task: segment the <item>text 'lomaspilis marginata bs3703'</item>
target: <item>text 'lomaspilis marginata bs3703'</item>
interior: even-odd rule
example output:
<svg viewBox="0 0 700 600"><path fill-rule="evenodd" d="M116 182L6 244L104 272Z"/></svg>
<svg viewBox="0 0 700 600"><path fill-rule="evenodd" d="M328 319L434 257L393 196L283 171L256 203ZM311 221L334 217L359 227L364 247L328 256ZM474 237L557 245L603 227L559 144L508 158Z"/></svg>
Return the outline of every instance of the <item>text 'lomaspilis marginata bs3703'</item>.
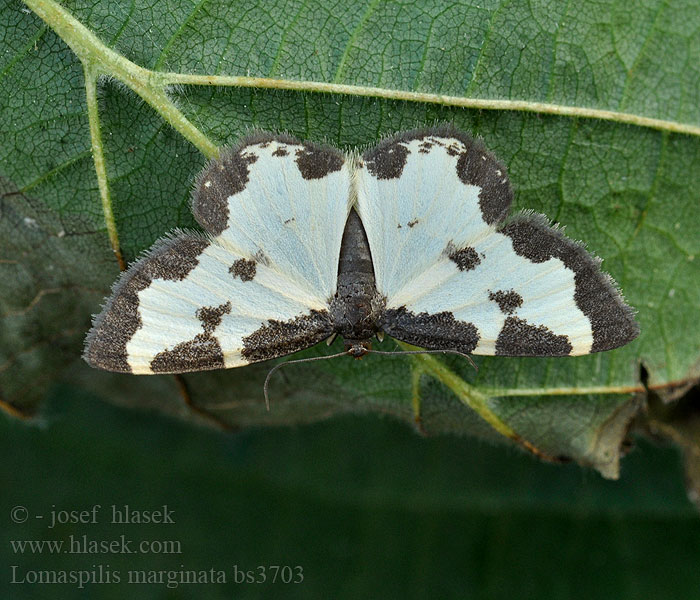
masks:
<svg viewBox="0 0 700 600"><path fill-rule="evenodd" d="M448 126L399 133L359 155L278 134L259 132L249 136L211 162L198 177L191 206L205 233L176 231L157 242L121 276L88 335L84 357L93 366L113 371L141 374L175 373L241 366L293 353L337 334L343 336L347 353L358 358L369 351L371 337L383 333L419 347L481 355L524 356L573 356L608 350L630 342L640 333L631 308L625 303L612 278L599 270L600 261L538 214L524 212L507 219L513 194L504 168L479 140Z"/></svg>

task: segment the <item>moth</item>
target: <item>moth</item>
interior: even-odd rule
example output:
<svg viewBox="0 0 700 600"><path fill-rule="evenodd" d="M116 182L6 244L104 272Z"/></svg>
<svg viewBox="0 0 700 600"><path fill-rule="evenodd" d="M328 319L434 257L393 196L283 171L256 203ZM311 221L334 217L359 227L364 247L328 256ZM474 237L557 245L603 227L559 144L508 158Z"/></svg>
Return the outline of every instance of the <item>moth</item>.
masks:
<svg viewBox="0 0 700 600"><path fill-rule="evenodd" d="M575 356L613 349L636 339L639 332L632 308L626 304L612 278L600 270L600 261L538 214L524 211L508 219L513 193L504 166L478 140L450 125L401 132L362 153L345 154L334 148L275 133L255 132L210 162L196 179L191 208L204 233L177 230L160 240L122 274L87 336L84 358L93 367L134 374L175 373L235 367L287 355L338 334L343 337L346 353L359 358L371 350L371 338L385 334L422 348L480 355L523 356Z"/></svg>

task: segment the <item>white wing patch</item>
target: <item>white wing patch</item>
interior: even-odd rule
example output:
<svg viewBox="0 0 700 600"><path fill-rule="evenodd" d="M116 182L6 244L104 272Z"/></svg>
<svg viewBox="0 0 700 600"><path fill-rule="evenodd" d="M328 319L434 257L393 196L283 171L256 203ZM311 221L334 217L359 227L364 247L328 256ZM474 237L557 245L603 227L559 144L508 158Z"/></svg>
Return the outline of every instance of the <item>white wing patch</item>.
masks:
<svg viewBox="0 0 700 600"><path fill-rule="evenodd" d="M492 229L482 218L479 203L480 187L462 182L458 176L458 161L467 149L464 142L458 139L433 136L401 141L369 153L358 172L357 187L357 206L370 242L378 290L387 297L391 298L438 261L444 252L447 240L451 240L458 245L479 240L488 235ZM397 170L392 171L402 154L406 160L399 174Z"/></svg>
<svg viewBox="0 0 700 600"><path fill-rule="evenodd" d="M559 259L553 257L542 263L534 263L515 254L510 237L494 232L473 245L479 258L479 263L469 270L462 271L445 255L388 301L387 309L397 309L404 305L412 313L432 313L450 311L456 320L475 324L479 338L472 354L493 355L497 353L496 343L508 317L520 319L535 327L544 326L554 334L567 336L572 347L568 354L576 355L590 353L593 341L590 321L575 303L575 274Z"/></svg>
<svg viewBox="0 0 700 600"><path fill-rule="evenodd" d="M113 294L87 337L85 359L92 365L111 370L136 373L171 373L237 366L294 352L323 340L333 333L328 310L336 288L340 244L350 202L350 175L344 156L336 150L298 141L287 136L255 134L213 162L200 174L193 198L193 214L212 237L180 232L155 244L146 257L132 265L116 285Z"/></svg>
<svg viewBox="0 0 700 600"><path fill-rule="evenodd" d="M357 177L358 205L372 253L378 291L386 298L386 313L382 320L383 330L394 337L426 348L453 349L476 354L524 355L537 356L578 355L616 347L636 337L638 329L629 309L607 276L600 272L598 262L581 246L548 225L542 216L524 214L503 226L513 196L504 168L479 142L448 127L402 133L387 140L365 154Z"/></svg>
<svg viewBox="0 0 700 600"><path fill-rule="evenodd" d="M250 138L236 149L227 152L200 175L193 206L195 216L203 226L216 236L217 242L235 254L259 259L324 301L332 297L336 290L338 258L343 230L350 207L350 174L348 164L341 152L307 143L303 144L285 136L262 135L260 139Z"/></svg>
<svg viewBox="0 0 700 600"><path fill-rule="evenodd" d="M277 272L263 265L257 265L254 277L248 281L231 275L232 256L230 250L212 242L198 257L198 264L181 280L156 279L147 287L138 293L138 304L141 326L125 346L132 373L179 372L187 370L188 365L201 367L201 362L215 359L208 350L218 344L220 351L220 366L227 368L247 364L251 361L243 356L245 338L261 328L270 320L284 322L316 312L320 314L328 308L326 304L299 287L290 279L281 277Z"/></svg>

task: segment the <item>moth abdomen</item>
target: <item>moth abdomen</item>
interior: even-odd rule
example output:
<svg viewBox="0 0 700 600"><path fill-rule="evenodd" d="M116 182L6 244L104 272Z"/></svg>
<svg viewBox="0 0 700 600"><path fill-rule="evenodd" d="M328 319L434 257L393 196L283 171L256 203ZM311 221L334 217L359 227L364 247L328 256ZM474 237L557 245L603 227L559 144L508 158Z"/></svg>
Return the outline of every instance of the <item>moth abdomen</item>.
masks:
<svg viewBox="0 0 700 600"><path fill-rule="evenodd" d="M364 228L356 211L352 209L349 214L342 239L339 262L337 292L331 303L331 315L336 331L346 339L346 346L369 341L378 331L378 320L383 308L380 295L377 291L370 248Z"/></svg>

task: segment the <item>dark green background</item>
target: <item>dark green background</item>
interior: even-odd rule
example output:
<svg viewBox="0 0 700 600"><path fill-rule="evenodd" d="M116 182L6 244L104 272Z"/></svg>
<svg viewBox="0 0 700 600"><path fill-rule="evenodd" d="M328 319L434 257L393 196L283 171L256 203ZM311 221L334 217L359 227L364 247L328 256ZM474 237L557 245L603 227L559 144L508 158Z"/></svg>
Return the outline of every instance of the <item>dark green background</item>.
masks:
<svg viewBox="0 0 700 600"><path fill-rule="evenodd" d="M56 390L39 427L0 417L3 543L1 555L3 598L241 598L430 598L700 598L700 520L685 496L678 451L641 440L623 462L621 481L604 481L597 473L572 465L557 466L539 463L518 451L453 437L420 438L408 427L388 419L354 416L306 427L253 430L237 434L213 433L150 413L109 407L90 396L65 387ZM228 585L190 585L168 590L165 586L93 585L82 591L71 585L9 585L9 565L20 565L20 569L85 569L100 563L124 574L128 569L227 569ZM8 539L67 539L70 534L98 539L170 539L182 542L182 555L14 555ZM49 518L51 509L87 509L101 503L103 521L108 521L110 504L153 510L165 504L174 511L175 525L114 525L109 523L66 525L47 530L48 523L31 517L24 525L11 524L10 508L18 504ZM234 564L249 570L260 564L303 565L305 580L301 585L235 585L230 574Z"/></svg>

